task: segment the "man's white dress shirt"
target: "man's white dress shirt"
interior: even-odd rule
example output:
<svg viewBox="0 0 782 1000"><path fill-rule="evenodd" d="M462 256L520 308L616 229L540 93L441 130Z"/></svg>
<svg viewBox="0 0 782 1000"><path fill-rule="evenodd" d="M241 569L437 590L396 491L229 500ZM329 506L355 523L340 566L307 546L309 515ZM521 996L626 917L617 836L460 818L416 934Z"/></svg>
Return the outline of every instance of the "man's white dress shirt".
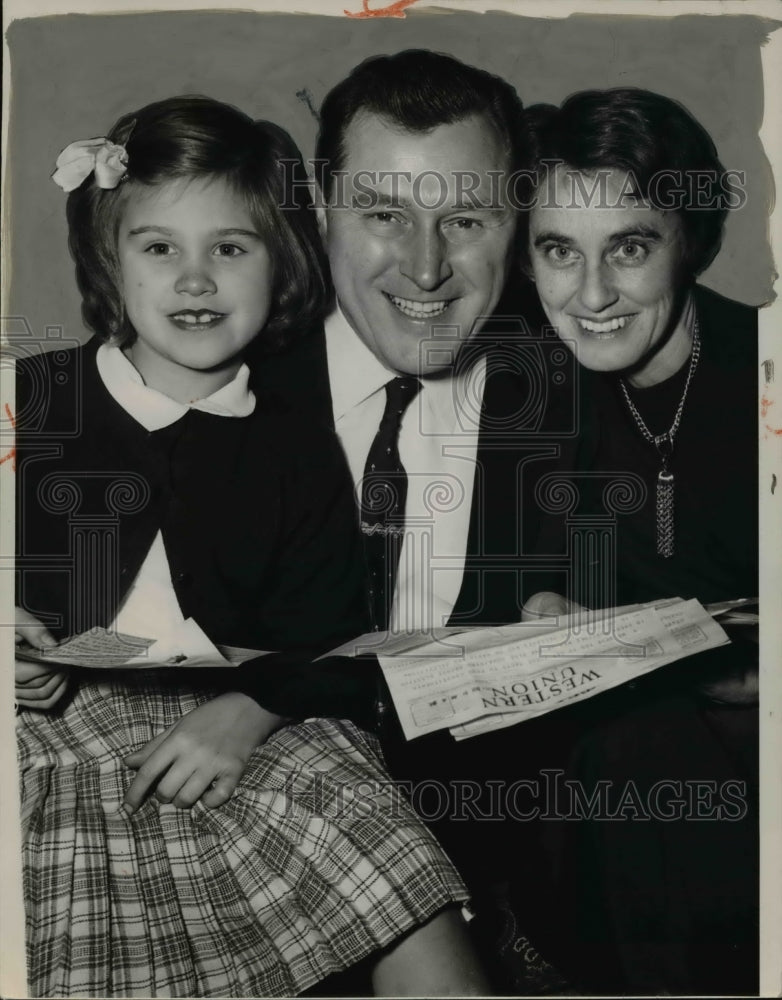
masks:
<svg viewBox="0 0 782 1000"><path fill-rule="evenodd" d="M391 631L426 630L447 623L461 589L470 519L481 407L485 380L485 358L481 358L468 371L421 378L422 388L402 418L399 440L400 458L408 477L404 541L400 558L390 624ZM328 366L335 426L348 460L360 506L360 486L368 454L386 405L385 384L400 373L387 369L357 335L339 309L328 318L325 328Z"/></svg>

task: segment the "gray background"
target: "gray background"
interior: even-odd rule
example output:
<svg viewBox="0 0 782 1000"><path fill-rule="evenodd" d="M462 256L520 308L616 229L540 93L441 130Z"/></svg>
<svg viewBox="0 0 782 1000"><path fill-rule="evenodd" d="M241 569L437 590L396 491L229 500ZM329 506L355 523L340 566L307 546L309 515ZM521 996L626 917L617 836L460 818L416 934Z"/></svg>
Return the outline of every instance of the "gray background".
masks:
<svg viewBox="0 0 782 1000"><path fill-rule="evenodd" d="M515 85L526 105L541 101L557 102L583 88L631 85L647 87L679 100L710 130L726 168L747 171L747 206L730 215L724 248L702 280L725 295L756 305L772 299L773 264L767 238L768 216L773 195L769 165L757 134L764 116L760 50L766 36L780 24L750 16L690 15L666 18L575 15L560 19L410 9L405 20L383 18L369 20L267 13L201 12L107 15L71 15L17 20L9 27L12 91L10 106L8 183L10 196L9 225L12 272L5 317L25 317L35 337L44 337L46 326L62 326L65 338L86 339L67 243L64 194L49 180L57 153L72 140L105 134L119 115L148 102L181 93L202 93L234 104L256 117L266 117L288 128L306 156L312 155L317 124L302 91L316 109L331 86L366 56L412 47L434 48L498 73Z"/></svg>

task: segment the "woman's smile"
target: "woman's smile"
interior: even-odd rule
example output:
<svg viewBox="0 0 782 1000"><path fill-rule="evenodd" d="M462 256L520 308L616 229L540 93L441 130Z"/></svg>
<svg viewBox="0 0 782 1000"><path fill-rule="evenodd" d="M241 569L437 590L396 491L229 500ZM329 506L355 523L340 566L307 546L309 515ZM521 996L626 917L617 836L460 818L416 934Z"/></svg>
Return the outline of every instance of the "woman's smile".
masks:
<svg viewBox="0 0 782 1000"><path fill-rule="evenodd" d="M607 203L592 204L586 196L579 201L578 190L588 191L588 176L575 188L567 180L573 172L561 164L549 177L548 185L530 214L530 254L532 270L540 300L550 322L584 367L608 373L635 369L630 379L640 385L670 376L685 362L690 350L690 334L681 312L680 271L684 242L680 219L674 212L661 212L631 193L627 174L611 170L606 176Z"/></svg>
<svg viewBox="0 0 782 1000"><path fill-rule="evenodd" d="M609 336L619 332L625 328L634 318L633 314L626 314L606 319L595 320L580 316L574 317L583 330L597 337Z"/></svg>

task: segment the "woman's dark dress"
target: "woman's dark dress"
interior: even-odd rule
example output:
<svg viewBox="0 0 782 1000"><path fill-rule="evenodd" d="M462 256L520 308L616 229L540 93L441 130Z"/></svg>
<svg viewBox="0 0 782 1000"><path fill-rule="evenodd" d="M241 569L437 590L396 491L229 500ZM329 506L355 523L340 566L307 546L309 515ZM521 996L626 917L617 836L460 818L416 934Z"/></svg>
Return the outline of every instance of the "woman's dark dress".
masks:
<svg viewBox="0 0 782 1000"><path fill-rule="evenodd" d="M757 706L719 705L698 692L698 682L757 662L757 647L744 632L732 630L733 644L674 664L622 689L580 705L571 715L581 737L566 776L581 783L588 795L598 780L610 781L610 811L631 798L624 817L583 819L555 825L551 834L559 892L552 897L547 953L578 983L597 989L638 993L743 993L757 990L758 905ZM660 459L636 428L615 378L585 371L581 382L582 422L576 449L558 468L590 472L577 514L605 514L602 488L614 477L632 472L646 485L646 499L634 512L616 514L616 605L668 597L697 598L703 603L758 595L757 448L757 311L697 287L696 302L702 348L677 435L672 467L675 477L675 554L667 559L655 554L655 485ZM686 368L665 382L630 394L651 432L659 434L670 427L686 379ZM586 606L600 606L584 587L570 594ZM557 529L551 519L542 535L542 546L550 545ZM635 788L643 809L633 807Z"/></svg>

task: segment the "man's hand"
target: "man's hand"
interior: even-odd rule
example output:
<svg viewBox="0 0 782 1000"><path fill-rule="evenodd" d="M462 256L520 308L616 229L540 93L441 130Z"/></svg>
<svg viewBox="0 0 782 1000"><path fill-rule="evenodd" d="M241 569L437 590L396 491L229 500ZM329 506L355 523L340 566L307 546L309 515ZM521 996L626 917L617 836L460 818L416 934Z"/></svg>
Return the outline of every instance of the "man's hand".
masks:
<svg viewBox="0 0 782 1000"><path fill-rule="evenodd" d="M541 591L531 596L525 603L522 610L522 622L532 622L553 616L568 615L580 610L581 606L554 592Z"/></svg>
<svg viewBox="0 0 782 1000"><path fill-rule="evenodd" d="M208 808L218 807L228 800L237 786L252 752L288 720L265 710L247 695L233 692L221 695L184 716L176 724L124 759L125 765L137 772L124 797L123 808L130 815L137 810L152 787L156 797L162 803L172 802L178 808L189 808L200 798Z"/></svg>
<svg viewBox="0 0 782 1000"><path fill-rule="evenodd" d="M69 676L67 669L61 666L38 664L15 660L15 700L19 707L43 710L51 708L62 696L67 688ZM55 646L56 642L43 624L31 614L16 607L15 612L15 644L25 642L37 649Z"/></svg>

